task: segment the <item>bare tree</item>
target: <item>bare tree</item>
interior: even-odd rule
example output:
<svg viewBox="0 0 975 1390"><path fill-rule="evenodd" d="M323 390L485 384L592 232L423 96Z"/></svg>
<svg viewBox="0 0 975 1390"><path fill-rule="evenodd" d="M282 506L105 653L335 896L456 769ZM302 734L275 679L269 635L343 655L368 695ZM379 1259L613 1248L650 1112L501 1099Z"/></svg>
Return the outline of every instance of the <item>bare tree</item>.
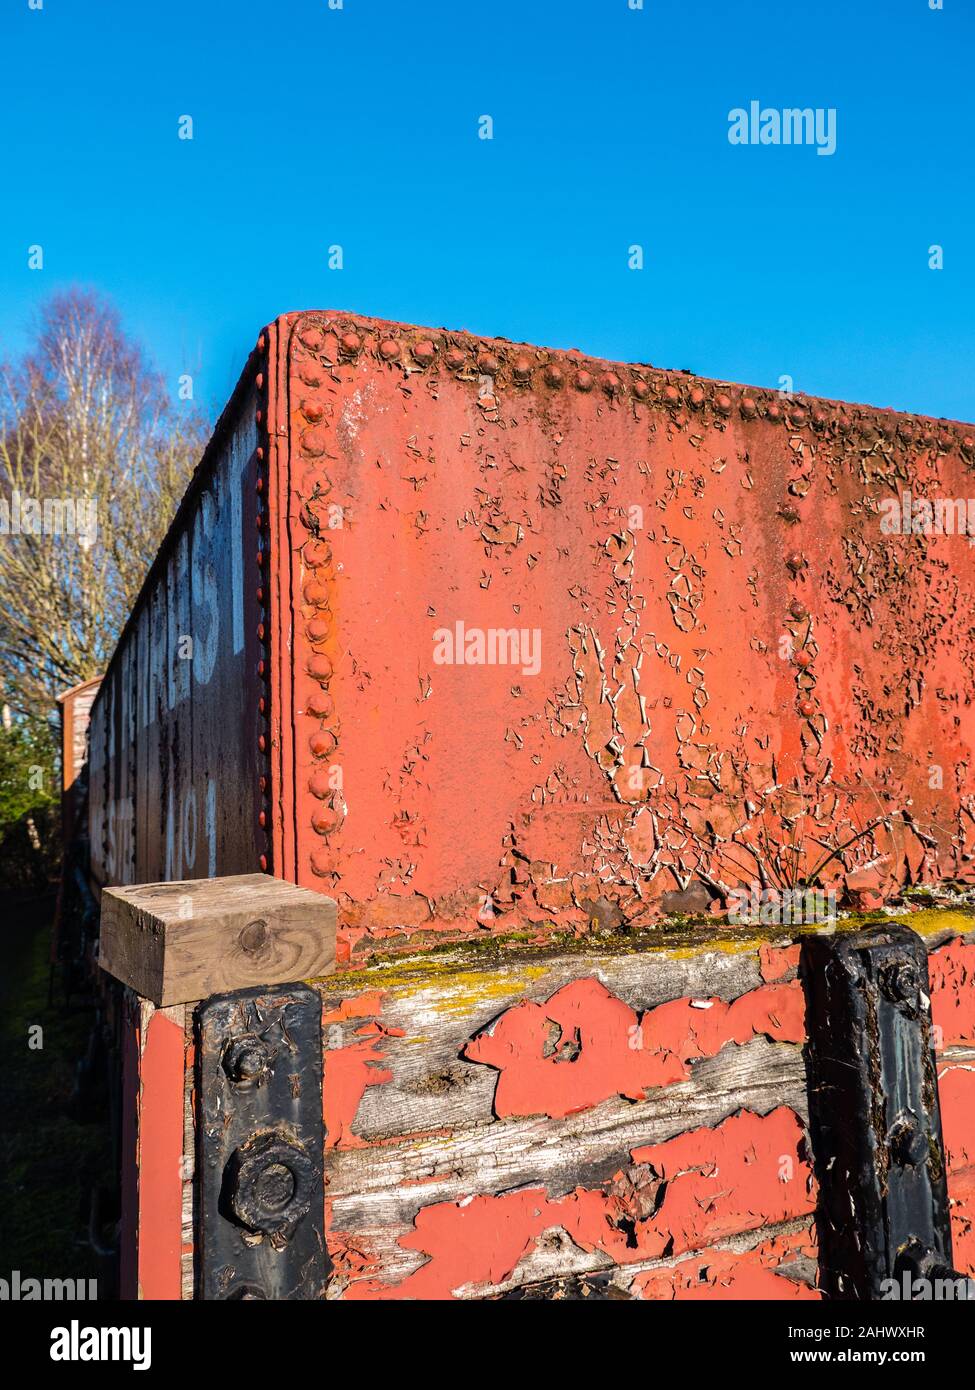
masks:
<svg viewBox="0 0 975 1390"><path fill-rule="evenodd" d="M45 713L57 692L102 672L201 451L206 432L200 414L174 407L159 376L149 368L139 348L124 333L115 309L93 294L72 291L54 297L43 309L34 349L17 365L0 367L0 698L22 715Z"/></svg>

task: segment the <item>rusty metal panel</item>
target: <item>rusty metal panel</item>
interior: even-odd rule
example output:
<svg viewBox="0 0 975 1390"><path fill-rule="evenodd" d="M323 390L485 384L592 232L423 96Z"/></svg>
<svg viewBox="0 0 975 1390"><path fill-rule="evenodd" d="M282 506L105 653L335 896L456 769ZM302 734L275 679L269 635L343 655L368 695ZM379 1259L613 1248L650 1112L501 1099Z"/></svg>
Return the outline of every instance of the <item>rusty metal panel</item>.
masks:
<svg viewBox="0 0 975 1390"><path fill-rule="evenodd" d="M262 378L254 372L256 353L219 425L133 611L105 677L92 713L90 821L93 875L102 885L187 879L255 870L269 866L265 803L269 775L269 751L264 727L266 650L260 576L271 560L265 551L266 511L261 496L265 483Z"/></svg>
<svg viewBox="0 0 975 1390"><path fill-rule="evenodd" d="M348 950L419 933L570 922L639 926L665 907L723 906L735 885L790 886L816 879L862 907L876 904L901 883L972 877L975 644L971 550L959 534L885 534L880 507L903 495L966 499L971 492L975 431L942 422L756 390L496 341L321 313L294 317L288 372L293 550L296 878L337 896Z"/></svg>

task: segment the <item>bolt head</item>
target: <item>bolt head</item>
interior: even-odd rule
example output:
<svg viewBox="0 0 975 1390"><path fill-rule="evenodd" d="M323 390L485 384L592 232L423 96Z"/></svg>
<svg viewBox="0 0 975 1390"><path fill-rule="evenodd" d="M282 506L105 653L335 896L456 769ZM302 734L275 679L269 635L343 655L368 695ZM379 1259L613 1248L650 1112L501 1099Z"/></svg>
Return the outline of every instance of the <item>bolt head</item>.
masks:
<svg viewBox="0 0 975 1390"><path fill-rule="evenodd" d="M309 1210L315 1187L315 1168L307 1152L282 1134L271 1132L260 1135L238 1148L230 1158L224 1176L224 1189L228 1196L230 1209L238 1222L252 1232L287 1239Z"/></svg>
<svg viewBox="0 0 975 1390"><path fill-rule="evenodd" d="M267 1080L273 1061L273 1053L264 1040L253 1034L247 1033L231 1039L223 1052L222 1065L225 1073L233 1084L240 1090L256 1089ZM247 927L241 934L241 938L251 928Z"/></svg>

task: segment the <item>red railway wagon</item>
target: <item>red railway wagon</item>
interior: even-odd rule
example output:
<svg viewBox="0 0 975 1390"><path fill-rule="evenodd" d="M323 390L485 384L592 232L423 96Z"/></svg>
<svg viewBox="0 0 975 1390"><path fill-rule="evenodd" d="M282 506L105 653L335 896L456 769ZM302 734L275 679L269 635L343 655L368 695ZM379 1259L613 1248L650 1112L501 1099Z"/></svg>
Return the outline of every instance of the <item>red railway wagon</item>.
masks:
<svg viewBox="0 0 975 1390"><path fill-rule="evenodd" d="M810 893L861 913L893 905L926 934L941 1061L956 1265L971 1269L975 1149L966 1049L975 1043L968 891L975 882L973 569L966 531L975 431L952 423L702 380L689 375L324 311L284 315L263 330L120 639L91 712L90 827L93 877L99 887L266 872L337 900L340 975L322 980L330 1297L485 1297L595 1270L633 1297L817 1297L816 1177L809 1158L804 996L795 972ZM154 1169L138 1202L158 1226L137 1259L142 1293L177 1297L194 1289L194 1243L182 1201L193 1141L185 1114L189 1010L143 1004L134 1066L152 1053L175 1166ZM914 911L922 887L956 903L953 911Z"/></svg>

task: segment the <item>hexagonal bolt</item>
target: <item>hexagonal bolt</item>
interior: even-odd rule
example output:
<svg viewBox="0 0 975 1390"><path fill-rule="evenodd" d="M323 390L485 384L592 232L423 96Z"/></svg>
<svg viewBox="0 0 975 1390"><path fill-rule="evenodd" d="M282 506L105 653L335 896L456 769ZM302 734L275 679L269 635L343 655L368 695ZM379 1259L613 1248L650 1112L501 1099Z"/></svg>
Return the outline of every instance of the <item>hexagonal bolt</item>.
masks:
<svg viewBox="0 0 975 1390"><path fill-rule="evenodd" d="M314 1165L304 1149L279 1131L256 1136L234 1151L225 1169L224 1188L231 1211L239 1223L253 1232L287 1239L310 1209L314 1190Z"/></svg>

